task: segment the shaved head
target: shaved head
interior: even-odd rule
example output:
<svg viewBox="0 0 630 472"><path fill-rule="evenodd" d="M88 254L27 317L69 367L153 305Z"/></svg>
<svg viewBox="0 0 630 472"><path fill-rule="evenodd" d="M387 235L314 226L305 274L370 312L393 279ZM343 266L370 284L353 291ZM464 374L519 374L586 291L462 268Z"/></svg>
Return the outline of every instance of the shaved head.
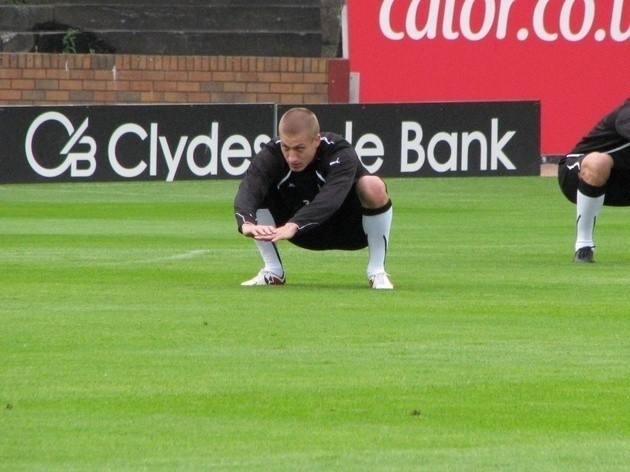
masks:
<svg viewBox="0 0 630 472"><path fill-rule="evenodd" d="M289 110L281 117L278 128L279 135L283 136L295 136L300 134L304 134L309 137L315 137L321 132L317 118L314 113L307 109L298 107Z"/></svg>
<svg viewBox="0 0 630 472"><path fill-rule="evenodd" d="M292 108L285 113L280 120L278 127L281 149L284 157L292 172L300 172L306 168L315 158L321 140L319 124L315 114L306 108Z"/></svg>

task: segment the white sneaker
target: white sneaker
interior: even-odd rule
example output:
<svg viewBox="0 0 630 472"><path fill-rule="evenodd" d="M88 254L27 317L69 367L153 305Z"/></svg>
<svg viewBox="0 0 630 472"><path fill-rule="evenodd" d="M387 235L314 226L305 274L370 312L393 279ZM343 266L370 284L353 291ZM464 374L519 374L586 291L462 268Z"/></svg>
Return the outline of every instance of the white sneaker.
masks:
<svg viewBox="0 0 630 472"><path fill-rule="evenodd" d="M394 288L394 287L389 278L387 273L383 272L376 274L369 278L369 283L373 289L381 289L390 290Z"/></svg>
<svg viewBox="0 0 630 472"><path fill-rule="evenodd" d="M249 286L272 285L281 285L285 284L285 278L284 274L280 277L265 269L261 269L256 276L248 280L241 283L241 286Z"/></svg>

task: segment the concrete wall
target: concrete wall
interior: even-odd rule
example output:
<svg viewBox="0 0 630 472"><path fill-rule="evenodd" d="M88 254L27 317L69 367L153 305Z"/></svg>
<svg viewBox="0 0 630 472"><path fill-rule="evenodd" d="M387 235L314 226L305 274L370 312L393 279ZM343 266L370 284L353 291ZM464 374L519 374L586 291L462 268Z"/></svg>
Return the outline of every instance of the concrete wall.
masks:
<svg viewBox="0 0 630 472"><path fill-rule="evenodd" d="M77 52L132 54L192 55L322 57L324 49L332 51L338 38L338 20L339 0L135 0L106 1L102 0L63 2L32 0L0 0L0 52L68 52L68 42L73 42ZM323 39L323 25L326 25L326 40Z"/></svg>

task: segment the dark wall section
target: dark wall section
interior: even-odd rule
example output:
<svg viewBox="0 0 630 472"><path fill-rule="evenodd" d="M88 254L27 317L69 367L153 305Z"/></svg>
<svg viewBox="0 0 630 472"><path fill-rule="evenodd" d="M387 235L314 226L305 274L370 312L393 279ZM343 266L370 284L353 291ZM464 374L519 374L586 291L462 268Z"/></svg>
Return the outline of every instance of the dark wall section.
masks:
<svg viewBox="0 0 630 472"><path fill-rule="evenodd" d="M339 41L339 13L342 1L336 0L198 0L172 1L164 0L59 2L0 0L0 52L56 52L191 55L237 55L260 56L315 57L328 56Z"/></svg>

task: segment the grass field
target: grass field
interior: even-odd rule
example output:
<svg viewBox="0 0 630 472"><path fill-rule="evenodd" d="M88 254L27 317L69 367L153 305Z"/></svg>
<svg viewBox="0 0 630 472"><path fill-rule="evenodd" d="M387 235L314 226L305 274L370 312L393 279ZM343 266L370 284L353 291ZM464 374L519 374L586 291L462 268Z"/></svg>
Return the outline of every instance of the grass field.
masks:
<svg viewBox="0 0 630 472"><path fill-rule="evenodd" d="M554 178L519 178L390 179L388 183L395 210L388 268L396 288L392 293L369 290L365 276L366 252L306 252L283 242L280 247L287 270L287 286L242 288L238 283L254 275L261 265L252 241L237 235L232 210L235 181L0 186L0 471L41 470L513 470L622 471L630 462L630 291L630 209L605 209L597 228L596 265L572 265L574 207L561 196Z"/></svg>

